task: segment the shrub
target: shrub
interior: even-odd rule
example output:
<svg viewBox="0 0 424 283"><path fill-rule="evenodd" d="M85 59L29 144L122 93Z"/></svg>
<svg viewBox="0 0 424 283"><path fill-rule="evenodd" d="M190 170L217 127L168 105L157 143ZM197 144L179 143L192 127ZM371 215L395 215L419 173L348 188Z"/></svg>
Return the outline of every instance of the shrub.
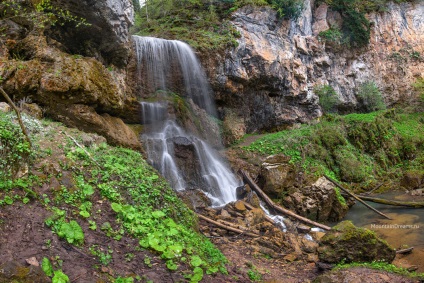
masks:
<svg viewBox="0 0 424 283"><path fill-rule="evenodd" d="M301 14L303 7L303 1L301 0L270 0L269 2L272 8L276 10L279 17L285 19L297 19Z"/></svg>
<svg viewBox="0 0 424 283"><path fill-rule="evenodd" d="M337 44L341 44L343 35L339 27L335 26L331 26L330 28L324 31L321 31L318 35L320 39L326 42L334 43Z"/></svg>
<svg viewBox="0 0 424 283"><path fill-rule="evenodd" d="M319 98L319 103L324 112L328 113L337 112L336 108L339 102L339 100L336 91L329 85L323 85L321 86L317 86L314 90L315 94L317 94Z"/></svg>
<svg viewBox="0 0 424 283"><path fill-rule="evenodd" d="M382 95L375 82L371 82L373 81L361 84L356 95L360 106L360 109L366 113L374 111L382 110L387 109L383 99Z"/></svg>

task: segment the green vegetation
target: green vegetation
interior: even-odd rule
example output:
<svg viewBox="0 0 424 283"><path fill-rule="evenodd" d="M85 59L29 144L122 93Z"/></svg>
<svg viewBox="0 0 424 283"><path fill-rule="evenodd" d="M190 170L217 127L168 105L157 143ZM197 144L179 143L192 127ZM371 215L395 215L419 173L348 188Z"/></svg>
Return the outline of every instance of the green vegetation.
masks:
<svg viewBox="0 0 424 283"><path fill-rule="evenodd" d="M290 163L296 164L307 173L318 176L326 174L341 181L359 183L364 187L372 186L374 180L395 180L400 178L404 172L412 170L424 171L424 122L422 118L422 113L397 113L394 109L366 114L352 114L344 116L332 115L325 116L321 123L314 125L303 125L300 129L288 130L266 135L244 149L266 155L281 153L291 157Z"/></svg>
<svg viewBox="0 0 424 283"><path fill-rule="evenodd" d="M216 1L200 0L185 0L181 1L173 0L148 0L145 5L136 11L136 21L132 33L143 36L149 35L154 36L171 39L178 39L186 42L195 49L204 51L211 50L221 50L227 47L237 45L237 39L240 35L233 25L230 24L229 19L232 12L246 5L262 6L267 5L276 10L279 17L285 19L295 19L300 15L303 8L303 1L299 0L220 0Z"/></svg>
<svg viewBox="0 0 424 283"><path fill-rule="evenodd" d="M364 112L370 112L387 109L386 108L382 95L377 86L374 82L367 82L360 85L356 95L359 103Z"/></svg>
<svg viewBox="0 0 424 283"><path fill-rule="evenodd" d="M342 43L343 34L338 26L331 26L328 30L322 31L318 34L320 40L338 45Z"/></svg>
<svg viewBox="0 0 424 283"><path fill-rule="evenodd" d="M364 267L379 270L381 270L406 276L416 278L420 278L424 279L424 273L420 273L412 272L408 271L406 268L396 267L395 265L384 262L378 261L372 261L374 262L369 262L361 263L355 262L349 263L347 264L343 262L336 265L335 269L342 269L356 267Z"/></svg>
<svg viewBox="0 0 424 283"><path fill-rule="evenodd" d="M319 98L319 103L321 107L324 111L326 113L332 113L337 112L336 108L339 102L339 100L336 91L329 85L322 85L314 88L315 95L316 94Z"/></svg>
<svg viewBox="0 0 424 283"><path fill-rule="evenodd" d="M52 277L52 283L67 283L70 281L67 275L60 270L54 270L52 265L49 259L44 257L42 260L42 269L47 276Z"/></svg>
<svg viewBox="0 0 424 283"><path fill-rule="evenodd" d="M0 18L4 19L23 18L33 24L34 28L44 29L47 26L63 25L66 23L71 23L75 25L75 27L91 25L86 22L86 19L73 15L68 11L53 5L50 0L31 1L5 0L1 2L0 6L4 12L0 15Z"/></svg>
<svg viewBox="0 0 424 283"><path fill-rule="evenodd" d="M253 264L249 262L247 264L249 268L249 271L248 269L247 274L250 280L254 282L261 281L262 279L262 275Z"/></svg>

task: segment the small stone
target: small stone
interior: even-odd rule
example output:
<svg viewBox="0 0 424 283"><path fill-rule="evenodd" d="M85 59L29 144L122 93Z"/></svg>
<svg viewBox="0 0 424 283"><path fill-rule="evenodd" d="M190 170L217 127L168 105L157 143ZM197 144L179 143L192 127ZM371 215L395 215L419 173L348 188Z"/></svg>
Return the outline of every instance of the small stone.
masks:
<svg viewBox="0 0 424 283"><path fill-rule="evenodd" d="M304 233L305 234L310 232L311 228L305 225L301 224L296 227L298 232L300 233Z"/></svg>
<svg viewBox="0 0 424 283"><path fill-rule="evenodd" d="M286 255L284 258L286 261L291 262L295 261L297 259L297 255L293 253Z"/></svg>
<svg viewBox="0 0 424 283"><path fill-rule="evenodd" d="M224 209L222 209L220 214L222 218L231 218L231 215L228 213L229 212Z"/></svg>
<svg viewBox="0 0 424 283"><path fill-rule="evenodd" d="M33 257L26 259L26 262L30 265L37 266L37 267L39 266L39 262L37 261L36 257Z"/></svg>
<svg viewBox="0 0 424 283"><path fill-rule="evenodd" d="M246 208L243 202L241 201L237 201L234 205L235 208L239 211L245 211L246 209Z"/></svg>
<svg viewBox="0 0 424 283"><path fill-rule="evenodd" d="M4 102L0 102L0 110L1 112L5 112L6 113L11 111L11 107L6 103Z"/></svg>

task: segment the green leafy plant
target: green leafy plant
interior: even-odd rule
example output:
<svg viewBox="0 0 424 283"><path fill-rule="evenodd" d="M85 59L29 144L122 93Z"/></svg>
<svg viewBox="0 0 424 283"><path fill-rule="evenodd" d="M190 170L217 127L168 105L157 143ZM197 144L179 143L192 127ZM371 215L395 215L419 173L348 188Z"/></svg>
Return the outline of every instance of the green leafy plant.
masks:
<svg viewBox="0 0 424 283"><path fill-rule="evenodd" d="M96 256L101 264L104 266L107 266L112 261L112 257L113 251L109 246L107 249L104 249L98 246L99 245L94 245L89 248L89 249L92 255Z"/></svg>
<svg viewBox="0 0 424 283"><path fill-rule="evenodd" d="M55 270L54 271L53 266L48 258L44 257L42 260L42 269L47 276L52 277L52 283L66 283L70 282L69 277L61 270Z"/></svg>
<svg viewBox="0 0 424 283"><path fill-rule="evenodd" d="M82 229L76 221L72 220L68 223L66 223L66 222L62 224L57 232L58 236L66 239L68 243L73 244L79 245L83 243L84 239L84 234Z"/></svg>
<svg viewBox="0 0 424 283"><path fill-rule="evenodd" d="M369 81L371 82L367 82L360 85L356 95L361 108L365 112L369 112L381 110L386 109L386 106L383 99L382 95L375 82Z"/></svg>
<svg viewBox="0 0 424 283"><path fill-rule="evenodd" d="M343 34L338 26L331 26L330 28L324 31L321 31L318 35L320 39L321 40L326 42L333 43L338 45L342 43Z"/></svg>

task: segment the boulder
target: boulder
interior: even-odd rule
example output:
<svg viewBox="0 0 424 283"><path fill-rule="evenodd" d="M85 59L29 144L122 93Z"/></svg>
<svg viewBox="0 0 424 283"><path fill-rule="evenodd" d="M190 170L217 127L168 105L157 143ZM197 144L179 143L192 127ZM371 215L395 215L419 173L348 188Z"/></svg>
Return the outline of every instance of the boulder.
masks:
<svg viewBox="0 0 424 283"><path fill-rule="evenodd" d="M348 263L353 262L362 262L383 261L389 263L391 263L395 257L396 253L394 249L388 245L388 243L381 239L372 231L368 229L355 227L351 221L343 221L334 227L322 237L319 243L318 252L320 261L327 263L337 263L343 261Z"/></svg>
<svg viewBox="0 0 424 283"><path fill-rule="evenodd" d="M302 176L297 171L294 165L290 163L290 157L280 154L268 157L262 164L258 180L258 184L267 195L272 198L277 199L286 207L294 211L298 214L312 220L321 222L326 221L337 221L343 218L349 209L345 199L340 195L338 195L333 184L323 177L319 178L315 183L308 185L302 183Z"/></svg>

